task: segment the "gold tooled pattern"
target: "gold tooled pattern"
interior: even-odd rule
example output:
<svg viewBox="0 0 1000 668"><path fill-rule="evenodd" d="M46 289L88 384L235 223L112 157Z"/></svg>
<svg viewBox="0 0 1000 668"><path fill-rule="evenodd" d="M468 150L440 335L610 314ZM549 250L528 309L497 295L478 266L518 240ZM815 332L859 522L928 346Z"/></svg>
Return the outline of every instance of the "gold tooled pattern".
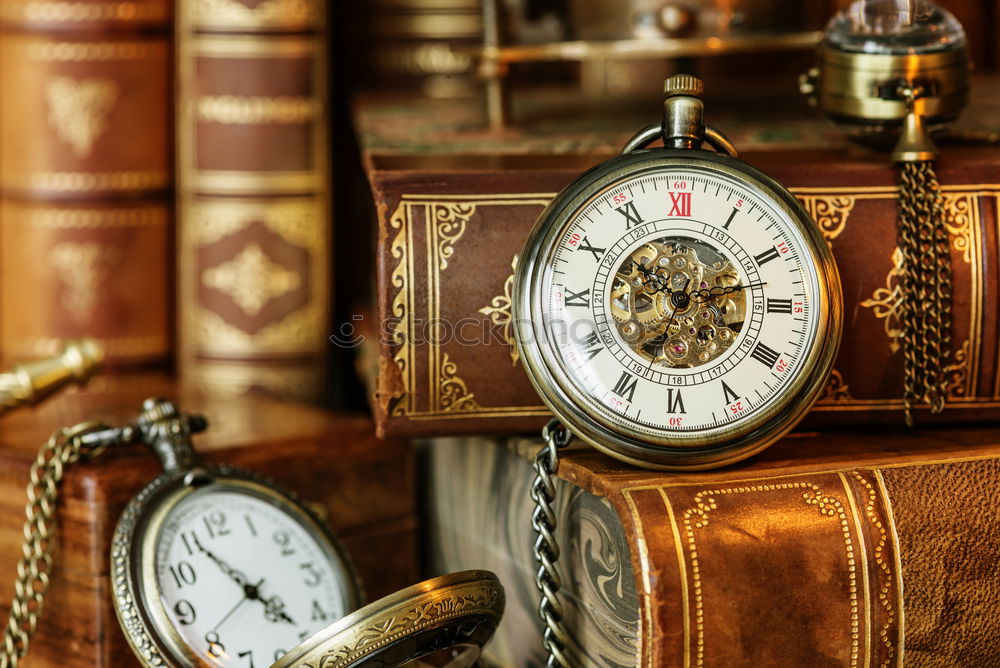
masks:
<svg viewBox="0 0 1000 668"><path fill-rule="evenodd" d="M302 282L298 272L292 271L271 260L257 243L250 242L237 254L231 259L204 271L202 275L202 283L227 295L249 316L256 316L270 300L284 295L298 288Z"/></svg>
<svg viewBox="0 0 1000 668"><path fill-rule="evenodd" d="M322 327L320 305L314 301L308 305L275 322L268 325L253 333L247 332L229 323L216 313L204 308L192 308L187 326L191 328L200 350L210 353L216 350L228 353L282 353L313 352L317 347L317 331Z"/></svg>
<svg viewBox="0 0 1000 668"><path fill-rule="evenodd" d="M945 214L945 225L952 240L952 248L962 253L962 258L966 264L971 264L973 251L972 226L974 212L978 206L976 193L972 193L952 192L954 193L942 192Z"/></svg>
<svg viewBox="0 0 1000 668"><path fill-rule="evenodd" d="M464 235L468 221L476 212L476 204L468 202L441 202L433 205L433 217L436 228L437 244L437 253L440 271L446 270L449 260L454 254L454 244Z"/></svg>
<svg viewBox="0 0 1000 668"><path fill-rule="evenodd" d="M415 386L411 356L412 340L409 329L411 320L411 298L412 280L407 279L412 275L409 234L409 216L406 202L401 202L390 217L390 228L399 230L390 243L390 253L397 261L389 279L396 293L392 301L391 312L395 321L389 335L390 344L396 348L392 358L403 380L404 391L402 396L390 410L391 415L404 415L411 412L412 391Z"/></svg>
<svg viewBox="0 0 1000 668"><path fill-rule="evenodd" d="M877 288L869 299L862 301L859 305L865 308L872 308L875 318L883 320L883 327L889 340L890 351L894 354L900 349L899 339L902 335L902 330L899 320L900 309L902 304L901 278L903 274L903 253L897 246L892 252L892 266L886 277L885 286Z"/></svg>
<svg viewBox="0 0 1000 668"><path fill-rule="evenodd" d="M5 0L0 6L0 18L12 22L22 21L52 23L116 22L127 23L160 22L168 20L168 3L160 2L142 2L137 0L118 2L71 2L55 0L49 1L32 1L24 2Z"/></svg>
<svg viewBox="0 0 1000 668"><path fill-rule="evenodd" d="M124 61L166 57L167 51L165 43L151 42L49 42L31 43L27 51L28 57L35 60L57 62L76 62L120 60Z"/></svg>
<svg viewBox="0 0 1000 668"><path fill-rule="evenodd" d="M113 209L32 209L27 217L29 226L63 229L83 229L125 227L159 227L166 226L168 222L168 213L164 206Z"/></svg>
<svg viewBox="0 0 1000 668"><path fill-rule="evenodd" d="M413 213L418 210L425 226L427 250L425 258L428 284L427 323L440 322L440 277L454 255L454 245L464 235L471 216L482 206L523 205L545 207L555 194L455 195L417 195L403 194L400 203L389 218L389 227L396 231L390 246L390 253L396 260L390 278L394 291L391 310L394 321L388 334L393 349L393 360L399 370L402 387L399 396L391 398L387 412L394 416L449 418L546 416L550 414L545 406L480 406L457 371L457 365L432 341L420 347L427 355L427 381L428 409L419 411L415 405L417 350L412 331L416 305L413 290L416 280L414 260Z"/></svg>
<svg viewBox="0 0 1000 668"><path fill-rule="evenodd" d="M829 242L835 240L845 229L848 218L856 203L856 198L844 195L822 195L798 194L796 196L810 215L815 219L824 238Z"/></svg>
<svg viewBox="0 0 1000 668"><path fill-rule="evenodd" d="M257 96L235 95L206 95L198 97L196 104L197 121L209 123L250 125L261 124L302 124L315 121L323 116L323 106L319 100L305 96Z"/></svg>
<svg viewBox="0 0 1000 668"><path fill-rule="evenodd" d="M491 300L490 305L479 309L479 313L489 316L493 324L502 327L502 337L508 346L513 366L519 362L519 353L513 336L512 299L512 288L518 259L518 255L514 254L511 264L512 273L505 280L503 294L495 296Z"/></svg>
<svg viewBox="0 0 1000 668"><path fill-rule="evenodd" d="M29 174L26 178L4 178L14 187L29 187L33 189L66 192L117 191L133 191L152 190L167 188L171 182L170 174L165 171L124 171L120 172L41 172Z"/></svg>
<svg viewBox="0 0 1000 668"><path fill-rule="evenodd" d="M879 604L883 608L886 618L879 631L879 638L887 653L880 664L880 668L886 668L892 663L896 650L889 632L896 620L893 591L896 583L892 569L893 559L888 553L889 539L886 528L875 510L877 501L876 492L872 484L858 471L854 471L853 476L864 488L865 493L864 506L865 514L870 524L874 526L878 533L878 541L874 550L874 556L879 576L878 595Z"/></svg>
<svg viewBox="0 0 1000 668"><path fill-rule="evenodd" d="M944 367L942 375L945 383L945 389L944 393L948 398L957 397L966 397L974 392L975 388L969 387L969 366L970 340L966 339L958 349L953 351L954 361L950 364Z"/></svg>
<svg viewBox="0 0 1000 668"><path fill-rule="evenodd" d="M60 301L69 313L79 322L88 321L96 308L101 285L120 256L120 249L92 241L64 241L52 246L45 258L54 269L63 287Z"/></svg>
<svg viewBox="0 0 1000 668"><path fill-rule="evenodd" d="M322 219L324 209L321 202L313 198L290 200L264 200L257 202L204 199L186 202L183 233L187 242L199 245L210 244L245 229L254 223L260 223L290 244L304 248L312 254L320 252L325 242L324 227Z"/></svg>
<svg viewBox="0 0 1000 668"><path fill-rule="evenodd" d="M70 144L77 158L86 158L90 156L95 142L108 128L108 116L119 96L119 86L114 80L103 78L76 79L64 76L57 76L46 83L44 91L49 110L48 120L55 130L60 139Z"/></svg>
<svg viewBox="0 0 1000 668"><path fill-rule="evenodd" d="M440 382L438 404L439 409L445 412L454 412L477 411L481 408L475 400L474 393L469 391L465 382L457 374L457 366L449 357L448 353L444 352L441 362L440 371Z"/></svg>
<svg viewBox="0 0 1000 668"><path fill-rule="evenodd" d="M830 377L822 392L817 400L817 403L826 403L831 404L854 401L847 384L844 380L840 371L835 368L831 370Z"/></svg>
<svg viewBox="0 0 1000 668"><path fill-rule="evenodd" d="M300 28L322 25L325 13L325 3L320 0L264 0L251 6L235 0L193 0L193 23L201 27L210 26L228 30L234 30L250 28Z"/></svg>
<svg viewBox="0 0 1000 668"><path fill-rule="evenodd" d="M802 490L802 499L807 504L815 506L822 515L834 518L839 521L845 544L851 616L851 668L858 667L860 639L860 616L855 549L847 513L841 501L824 493L818 485L804 482L782 482L763 484L749 484L736 487L720 487L698 492L693 499L694 507L685 510L682 516L693 582L692 593L694 599L695 631L695 643L694 665L699 667L704 666L704 604L695 530L709 527L710 513L717 509L716 496L722 495L769 492L789 490Z"/></svg>

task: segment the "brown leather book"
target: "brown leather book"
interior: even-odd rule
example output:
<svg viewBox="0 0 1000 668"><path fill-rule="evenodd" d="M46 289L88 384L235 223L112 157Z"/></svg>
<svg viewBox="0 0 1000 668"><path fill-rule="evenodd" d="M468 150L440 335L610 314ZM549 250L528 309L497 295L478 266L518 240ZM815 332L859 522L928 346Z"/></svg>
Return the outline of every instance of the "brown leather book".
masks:
<svg viewBox="0 0 1000 668"><path fill-rule="evenodd" d="M555 193L589 167L612 155L610 146L620 146L636 121L583 112L566 129L533 106L529 110L544 119L492 135L478 127L476 114L454 107L410 106L405 117L392 102L369 100L356 113L379 218L377 314L381 328L379 378L373 406L381 433L397 435L444 435L537 430L549 416L525 375L512 340L510 308L513 268L532 224ZM840 272L846 313L843 343L829 385L807 420L811 426L883 423L902 426L903 365L898 314L901 257L896 249L896 177L887 155L837 144L835 128L808 112L776 104L756 111L720 104L708 119L731 134L744 159L790 188L816 220L833 249ZM952 349L947 371L948 408L937 416L922 406L915 412L918 423L996 420L1000 415L998 304L997 198L1000 194L1000 156L995 147L945 146L937 168L944 194L954 273ZM969 126L994 113L1000 104L987 96L968 111ZM1000 91L994 80L983 80L976 91ZM525 104L542 104L524 93Z"/></svg>
<svg viewBox="0 0 1000 668"><path fill-rule="evenodd" d="M5 0L0 7L0 343L5 363L56 352L62 339L86 336L100 340L111 365L165 362L171 350L168 311L172 172L171 163L171 54L172 4L166 0L52 2Z"/></svg>
<svg viewBox="0 0 1000 668"><path fill-rule="evenodd" d="M0 613L6 620L22 547L26 485L39 449L54 430L94 418L117 426L134 420L144 398L155 395L169 398L184 412L205 414L209 429L192 437L201 461L247 468L264 475L297 494L323 514L351 556L368 600L374 600L419 581L418 554L419 525L416 504L416 464L412 449L404 441L375 439L370 418L359 415L337 414L277 399L258 397L225 398L179 385L161 376L121 374L114 377L98 376L83 390L68 391L35 409L18 409L0 422ZM113 447L95 460L66 466L57 511L58 530L53 574L43 613L26 659L18 665L36 668L115 668L138 665L118 622L111 593L111 543L117 520L131 497L163 471L155 455L143 444Z"/></svg>
<svg viewBox="0 0 1000 668"><path fill-rule="evenodd" d="M181 376L199 385L237 393L256 386L283 395L314 399L321 391L328 331L329 233L325 10L324 2L263 2L183 0L178 4L178 147L179 229L178 302Z"/></svg>
<svg viewBox="0 0 1000 668"><path fill-rule="evenodd" d="M994 613L1000 599L1000 534L996 522L1000 499L990 491L1000 484L1000 442L995 429L937 430L912 432L799 434L786 438L755 459L720 471L682 474L655 473L632 468L580 445L570 446L561 463L556 488L557 539L570 664L576 668L638 667L810 667L995 666L1000 621ZM483 657L487 666L544 665L535 576L529 490L534 473L529 460L541 445L537 440L472 438L436 439L428 450L427 546L432 573L476 566L497 572L508 593L504 621Z"/></svg>

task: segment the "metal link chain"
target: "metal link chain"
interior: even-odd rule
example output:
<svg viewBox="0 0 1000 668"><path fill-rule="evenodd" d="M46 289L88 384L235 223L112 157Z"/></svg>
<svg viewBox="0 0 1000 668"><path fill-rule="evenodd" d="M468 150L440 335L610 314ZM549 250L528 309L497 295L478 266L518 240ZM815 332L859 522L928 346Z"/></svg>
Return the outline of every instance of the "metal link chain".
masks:
<svg viewBox="0 0 1000 668"><path fill-rule="evenodd" d="M572 439L572 435L558 420L553 419L541 430L545 445L537 454L534 461L535 476L531 489L531 498L536 503L531 522L536 535L533 552L539 566L535 576L536 585L541 594L538 612L545 626L543 644L548 654L546 668L566 668L570 665L566 655L568 637L562 625L563 609L558 599L561 580L556 567L560 552L555 534L557 519L553 503L555 499L555 487L554 478L559 462L559 450L565 447Z"/></svg>
<svg viewBox="0 0 1000 668"><path fill-rule="evenodd" d="M952 275L949 241L941 191L932 163L928 161L902 162L899 173L899 238L903 261L902 290L900 310L904 364L904 389L903 396L906 424L913 427L912 408L919 403L927 403L932 413L939 413L944 409L946 401L944 370L951 351L951 321Z"/></svg>
<svg viewBox="0 0 1000 668"><path fill-rule="evenodd" d="M23 529L22 557L17 565L17 578L8 621L3 632L3 646L0 652L0 668L15 668L28 651L31 638L36 631L38 620L44 609L44 603L53 567L53 552L56 540L56 513L59 483L63 477L66 465L97 457L112 443L107 440L86 441L82 436L106 428L90 421L71 427L57 430L41 448L30 470L30 481L27 486L26 520Z"/></svg>

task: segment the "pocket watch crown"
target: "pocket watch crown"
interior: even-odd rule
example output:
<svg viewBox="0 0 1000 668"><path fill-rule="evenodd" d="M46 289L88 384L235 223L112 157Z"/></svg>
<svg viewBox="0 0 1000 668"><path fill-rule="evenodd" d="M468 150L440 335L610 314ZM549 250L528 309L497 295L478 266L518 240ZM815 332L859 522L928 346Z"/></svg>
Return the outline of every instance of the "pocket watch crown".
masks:
<svg viewBox="0 0 1000 668"><path fill-rule="evenodd" d="M694 97L701 97L703 93L703 82L695 76L683 74L670 76L664 83L664 95L668 97L678 95L686 95Z"/></svg>

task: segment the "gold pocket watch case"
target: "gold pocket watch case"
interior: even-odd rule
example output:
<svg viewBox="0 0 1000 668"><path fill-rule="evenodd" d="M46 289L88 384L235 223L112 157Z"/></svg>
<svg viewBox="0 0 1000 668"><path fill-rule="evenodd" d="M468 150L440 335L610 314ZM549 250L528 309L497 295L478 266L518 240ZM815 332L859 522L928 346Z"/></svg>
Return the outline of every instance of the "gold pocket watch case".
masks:
<svg viewBox="0 0 1000 668"><path fill-rule="evenodd" d="M495 575L486 571L462 571L425 581L377 601L349 615L310 638L277 661L272 668L362 668L406 666L411 668L449 666L453 668L465 668L475 665L483 647L493 635L502 616L505 600L503 588Z"/></svg>

